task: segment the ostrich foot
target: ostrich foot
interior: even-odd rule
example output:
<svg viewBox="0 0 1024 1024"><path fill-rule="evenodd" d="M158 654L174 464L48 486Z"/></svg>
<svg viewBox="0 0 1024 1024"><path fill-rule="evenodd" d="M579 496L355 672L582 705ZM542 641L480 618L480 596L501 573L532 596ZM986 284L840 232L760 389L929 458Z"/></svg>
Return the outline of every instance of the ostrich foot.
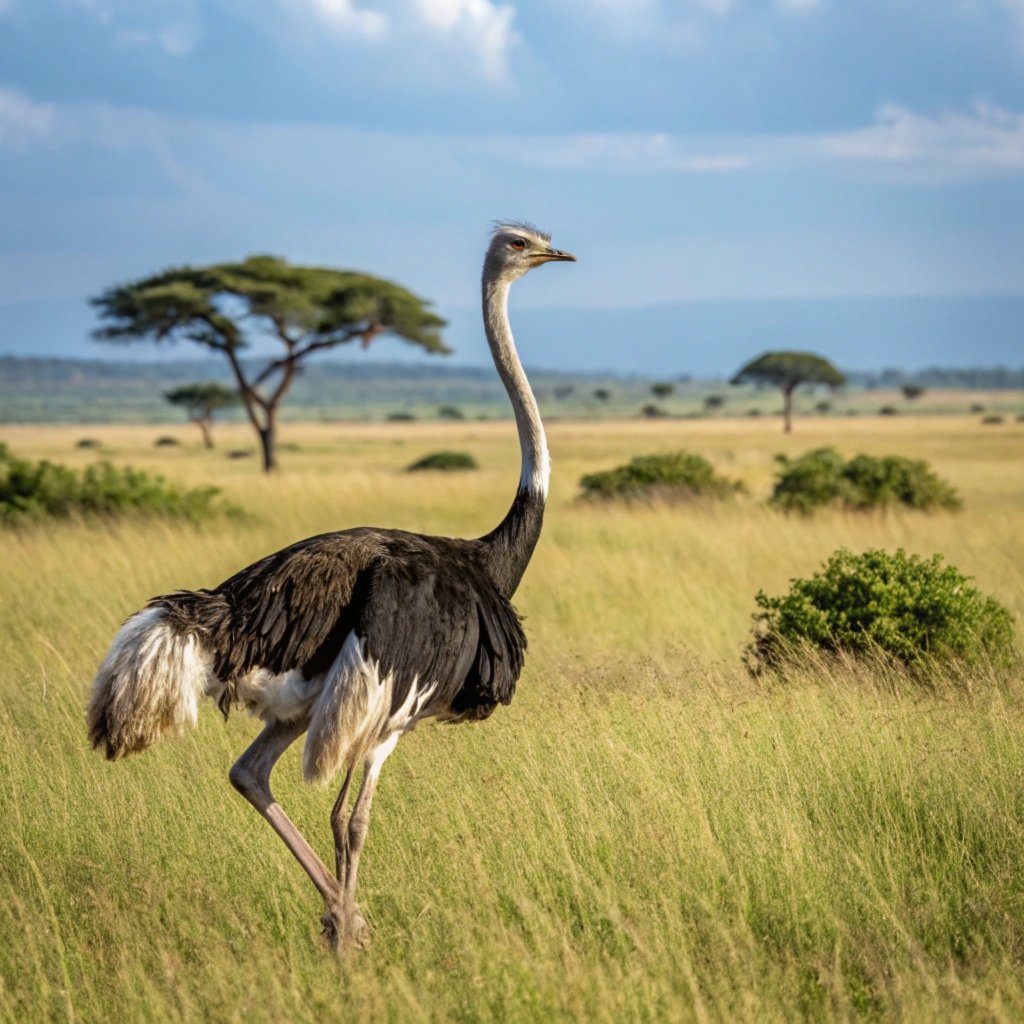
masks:
<svg viewBox="0 0 1024 1024"><path fill-rule="evenodd" d="M340 954L353 948L361 950L367 947L370 937L370 929L356 904L352 903L333 908L327 908L321 918L323 926L322 936L330 948Z"/></svg>

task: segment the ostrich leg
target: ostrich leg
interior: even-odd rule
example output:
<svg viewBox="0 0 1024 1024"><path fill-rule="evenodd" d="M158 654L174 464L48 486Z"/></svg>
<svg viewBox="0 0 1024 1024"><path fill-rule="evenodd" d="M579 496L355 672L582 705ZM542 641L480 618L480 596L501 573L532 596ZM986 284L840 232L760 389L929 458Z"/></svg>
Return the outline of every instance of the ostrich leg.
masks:
<svg viewBox="0 0 1024 1024"><path fill-rule="evenodd" d="M341 907L342 893L340 885L273 797L270 787L270 776L276 762L290 744L305 731L305 726L297 723L275 723L267 725L231 768L229 776L232 785L252 804L274 829L303 868L324 900L329 912ZM336 938L327 930L327 940L336 948Z"/></svg>
<svg viewBox="0 0 1024 1024"><path fill-rule="evenodd" d="M401 734L397 731L377 746L365 760L359 791L346 827L342 823L342 812L351 780L351 769L347 775L332 814L332 826L335 837L337 878L342 890L342 904L339 913L329 906L323 918L326 933L340 935L344 943L363 948L369 940L369 928L355 901L355 893L359 862L368 830L370 810L379 775L384 762L393 750Z"/></svg>

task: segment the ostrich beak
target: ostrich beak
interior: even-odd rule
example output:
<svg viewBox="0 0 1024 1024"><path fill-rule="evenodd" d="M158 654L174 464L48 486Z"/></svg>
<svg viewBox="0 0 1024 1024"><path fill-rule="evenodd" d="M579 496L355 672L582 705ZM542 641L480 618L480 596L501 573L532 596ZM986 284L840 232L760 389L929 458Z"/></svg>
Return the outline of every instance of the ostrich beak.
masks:
<svg viewBox="0 0 1024 1024"><path fill-rule="evenodd" d="M544 253L537 254L535 258L538 263L557 261L567 261L576 262L576 258L573 254L552 248L548 248Z"/></svg>

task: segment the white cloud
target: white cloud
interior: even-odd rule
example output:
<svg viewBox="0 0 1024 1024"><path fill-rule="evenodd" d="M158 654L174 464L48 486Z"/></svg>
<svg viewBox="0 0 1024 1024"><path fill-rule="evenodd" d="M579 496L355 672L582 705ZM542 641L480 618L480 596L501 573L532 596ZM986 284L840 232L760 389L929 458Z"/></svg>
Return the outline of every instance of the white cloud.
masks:
<svg viewBox="0 0 1024 1024"><path fill-rule="evenodd" d="M118 47L154 47L173 57L183 57L191 53L202 37L202 20L198 0L59 0L63 6L85 12L101 25L108 26Z"/></svg>
<svg viewBox="0 0 1024 1024"><path fill-rule="evenodd" d="M422 53L424 36L436 43L445 43L467 53L481 75L496 81L507 79L510 48L518 38L513 28L515 9L510 5L487 0L379 0L373 10L357 5L355 0L303 0L297 5L294 0L277 0L282 7L294 15L298 7L340 36L368 40L379 40L387 36L393 38L399 46L417 45L417 51Z"/></svg>
<svg viewBox="0 0 1024 1024"><path fill-rule="evenodd" d="M946 112L936 116L921 115L894 103L879 107L874 124L850 131L827 134L817 138L817 149L828 160L879 165L908 171L919 180L937 183L1024 172L1024 115L1005 111L986 104L978 104L971 112Z"/></svg>
<svg viewBox="0 0 1024 1024"><path fill-rule="evenodd" d="M377 11L356 7L352 0L307 0L315 15L328 26L343 34L349 34L368 39L379 39L387 34L389 27L389 20L386 15Z"/></svg>
<svg viewBox="0 0 1024 1024"><path fill-rule="evenodd" d="M930 115L892 103L879 107L872 122L849 130L818 133L711 137L685 136L662 132L610 132L539 135L480 134L476 135L370 132L330 125L301 127L267 124L249 129L211 121L172 118L149 111L101 106L52 106L10 89L0 89L0 145L23 148L43 142L55 145L88 143L114 149L143 148L157 154L167 167L169 176L178 180L180 170L166 141L174 134L204 131L241 140L248 132L262 136L293 131L320 139L319 146L338 140L339 149L377 151L384 145L405 153L405 147L430 146L435 156L446 151L459 167L479 156L497 157L504 164L586 174L592 172L612 175L733 174L768 169L821 170L834 174L869 174L891 183L931 186L1004 177L1024 178L1024 114L987 105ZM270 148L296 151L300 165L303 146L294 141Z"/></svg>
<svg viewBox="0 0 1024 1024"><path fill-rule="evenodd" d="M54 130L56 118L56 108L49 104L38 103L21 93L13 90L0 88L0 146L9 146L13 148L24 148L32 143L41 141L50 137Z"/></svg>
<svg viewBox="0 0 1024 1024"><path fill-rule="evenodd" d="M483 75L499 81L507 77L509 52L517 37L513 28L514 8L506 4L497 4L489 0L411 0L412 8L428 28L463 42L475 55Z"/></svg>

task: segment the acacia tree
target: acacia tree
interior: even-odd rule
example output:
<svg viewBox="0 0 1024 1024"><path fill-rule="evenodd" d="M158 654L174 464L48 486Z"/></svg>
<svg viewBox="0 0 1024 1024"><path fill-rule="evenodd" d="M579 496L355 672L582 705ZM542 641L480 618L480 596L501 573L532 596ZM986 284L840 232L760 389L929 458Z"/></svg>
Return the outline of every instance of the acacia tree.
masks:
<svg viewBox="0 0 1024 1024"><path fill-rule="evenodd" d="M846 377L827 359L814 353L802 351L771 351L765 353L743 366L729 382L733 385L747 383L776 386L782 392L784 403L784 432L791 432L792 396L795 389L802 384L824 384L833 389L846 383Z"/></svg>
<svg viewBox="0 0 1024 1024"><path fill-rule="evenodd" d="M439 330L446 322L429 309L429 303L397 284L365 274L332 268L295 266L273 256L253 256L241 261L196 268L185 266L110 289L90 300L104 324L93 335L102 341L189 341L222 354L227 359L248 417L260 440L264 471L275 469L278 409L302 364L313 354L359 340L365 349L381 334L393 334L432 353L448 353ZM278 352L255 365L241 356L255 338L268 338L280 345Z"/></svg>
<svg viewBox="0 0 1024 1024"><path fill-rule="evenodd" d="M200 428L205 447L209 449L213 448L212 430L214 413L218 410L237 405L241 399L237 393L215 382L187 384L164 393L164 398L170 403L184 409L188 418Z"/></svg>

